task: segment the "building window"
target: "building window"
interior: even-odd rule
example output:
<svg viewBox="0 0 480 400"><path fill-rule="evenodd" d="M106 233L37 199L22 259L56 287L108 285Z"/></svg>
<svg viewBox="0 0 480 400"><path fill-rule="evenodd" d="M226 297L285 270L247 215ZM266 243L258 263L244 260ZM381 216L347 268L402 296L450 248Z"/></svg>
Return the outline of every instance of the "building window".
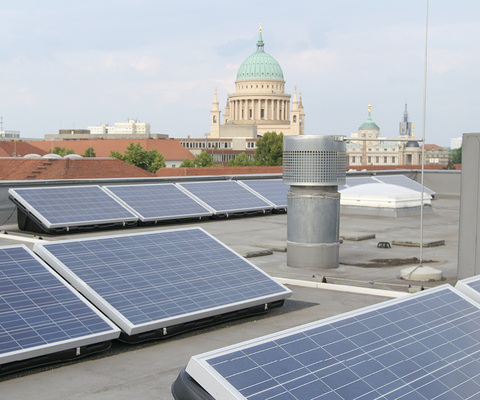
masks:
<svg viewBox="0 0 480 400"><path fill-rule="evenodd" d="M216 123L217 121L217 120L216 116L213 116L213 123Z"/></svg>
<svg viewBox="0 0 480 400"><path fill-rule="evenodd" d="M371 164L371 156L368 156L367 160L368 158L368 163Z"/></svg>
<svg viewBox="0 0 480 400"><path fill-rule="evenodd" d="M384 164L387 164L387 157L384 157Z"/></svg>
<svg viewBox="0 0 480 400"><path fill-rule="evenodd" d="M396 157L392 157L392 163L393 165L396 161Z"/></svg>
<svg viewBox="0 0 480 400"><path fill-rule="evenodd" d="M264 118L264 109L261 109L261 118Z"/></svg>
<svg viewBox="0 0 480 400"><path fill-rule="evenodd" d="M296 123L296 117L294 114L293 118L293 122Z"/></svg>
<svg viewBox="0 0 480 400"><path fill-rule="evenodd" d="M351 156L351 163L354 164L356 159L356 157L355 156Z"/></svg>
<svg viewBox="0 0 480 400"><path fill-rule="evenodd" d="M251 108L249 111L249 117L252 118L253 116L253 111Z"/></svg>
<svg viewBox="0 0 480 400"><path fill-rule="evenodd" d="M379 161L379 157L377 157L379 156L375 157L375 161L378 165Z"/></svg>

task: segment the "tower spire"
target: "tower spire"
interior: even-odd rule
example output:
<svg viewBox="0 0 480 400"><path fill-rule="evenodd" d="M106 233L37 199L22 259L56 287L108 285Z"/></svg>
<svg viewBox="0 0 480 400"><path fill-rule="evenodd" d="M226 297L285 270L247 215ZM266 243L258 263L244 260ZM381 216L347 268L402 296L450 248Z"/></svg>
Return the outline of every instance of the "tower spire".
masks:
<svg viewBox="0 0 480 400"><path fill-rule="evenodd" d="M262 36L262 27L260 23L260 27L259 38L257 42L257 52L263 52L264 50L264 44Z"/></svg>

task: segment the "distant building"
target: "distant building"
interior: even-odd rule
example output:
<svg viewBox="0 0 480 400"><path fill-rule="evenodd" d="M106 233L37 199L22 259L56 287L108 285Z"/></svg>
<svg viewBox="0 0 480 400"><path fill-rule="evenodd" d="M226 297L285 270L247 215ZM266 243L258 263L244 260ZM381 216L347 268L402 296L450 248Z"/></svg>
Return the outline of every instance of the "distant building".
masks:
<svg viewBox="0 0 480 400"><path fill-rule="evenodd" d="M104 123L102 123L95 126L88 126L87 128L90 132L90 134L95 135L103 135L112 134L116 133L114 127Z"/></svg>
<svg viewBox="0 0 480 400"><path fill-rule="evenodd" d="M91 147L97 157L109 157L111 151L117 151L123 154L127 148L132 143L135 145L140 144L144 150L150 151L155 149L164 156L167 167L179 167L185 158L193 159L194 157L189 151L182 146L178 140L172 139L148 139L139 137L131 138L105 140L98 135L87 135L90 137L74 140L65 140L45 141L31 142L32 146L50 153L56 147L64 148L73 150L75 154L84 155L87 149ZM34 154L35 151L28 151Z"/></svg>
<svg viewBox="0 0 480 400"><path fill-rule="evenodd" d="M211 112L211 122L210 133L206 135L209 140L229 138L242 138L255 139L267 132L272 131L286 135L304 135L305 116L301 96L298 99L296 88L292 103L290 104L291 95L285 92L285 82L282 69L276 59L265 52L261 29L257 45L257 50L242 63L237 73L235 84L235 92L228 95L224 116L224 123L221 125L221 115L216 89Z"/></svg>
<svg viewBox="0 0 480 400"><path fill-rule="evenodd" d="M20 137L20 131L4 130L0 130L0 138L1 140L8 139L15 139Z"/></svg>
<svg viewBox="0 0 480 400"><path fill-rule="evenodd" d="M404 118L400 123L398 137L404 139L413 139L410 141L401 141L401 142L382 140L379 126L371 119L371 106L369 106L369 111L367 121L360 126L357 132L351 134L351 139L347 144L347 149L348 165L353 167L358 166L381 166L404 165L417 165L421 164L421 149L413 134L414 126L408 119L407 105L405 105ZM367 139L368 140L355 141L355 138Z"/></svg>
<svg viewBox="0 0 480 400"><path fill-rule="evenodd" d="M90 130L86 129L62 129L60 130L59 131L59 135L88 135L90 134Z"/></svg>
<svg viewBox="0 0 480 400"><path fill-rule="evenodd" d="M113 133L117 135L136 135L134 134L149 135L151 132L151 128L149 123L145 123L138 120L129 119L127 122L116 122L114 125L114 129Z"/></svg>

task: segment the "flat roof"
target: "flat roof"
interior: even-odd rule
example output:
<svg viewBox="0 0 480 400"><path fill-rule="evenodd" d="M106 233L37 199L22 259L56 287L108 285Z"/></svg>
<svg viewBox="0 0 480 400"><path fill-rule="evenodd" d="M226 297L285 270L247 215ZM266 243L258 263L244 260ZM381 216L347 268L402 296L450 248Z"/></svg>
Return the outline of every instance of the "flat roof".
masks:
<svg viewBox="0 0 480 400"><path fill-rule="evenodd" d="M423 248L425 264L441 270L446 280L435 282L412 282L399 279L401 269L418 264L419 248L391 244L420 241L420 224L418 214L399 218L341 214L340 235L344 240L340 247L340 267L336 269L305 270L287 267L286 259L287 221L287 215L283 213L267 215L147 226L117 230L61 235L37 235L19 231L16 225L1 226L9 235L0 234L0 245L23 243L31 249L37 240L50 241L124 233L199 226L240 254L254 254L265 247L273 250L273 254L249 258L251 262L272 276L286 281L293 294L283 307L260 316L251 317L198 330L167 339L134 345L114 343L109 351L72 362L37 368L0 377L0 390L5 397L12 400L30 398L42 399L73 398L111 399L116 398L149 398L172 399L170 387L191 356L243 341L388 300L383 291L408 292L408 286L429 288L448 283L454 285L456 281L459 210L460 198L458 194L446 195L439 194L433 202L432 212L424 214L424 243L444 241L444 245ZM358 293L357 288L380 290L367 294ZM378 242L390 242L391 248L377 248ZM342 288L347 285L346 291L329 290ZM306 287L319 284L320 288Z"/></svg>

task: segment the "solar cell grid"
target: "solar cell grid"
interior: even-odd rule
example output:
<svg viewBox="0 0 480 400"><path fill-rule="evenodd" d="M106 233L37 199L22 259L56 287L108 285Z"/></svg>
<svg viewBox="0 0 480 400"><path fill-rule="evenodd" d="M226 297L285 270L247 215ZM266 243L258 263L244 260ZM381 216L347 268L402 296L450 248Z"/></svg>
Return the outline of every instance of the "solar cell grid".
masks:
<svg viewBox="0 0 480 400"><path fill-rule="evenodd" d="M256 192L261 196L273 204L277 208L287 208L287 194L291 186L284 184L282 179L261 179L259 180L249 180L239 181L243 184Z"/></svg>
<svg viewBox="0 0 480 400"><path fill-rule="evenodd" d="M236 181L209 181L207 182L188 182L177 185L193 195L213 210L215 214L219 214L231 212L244 212L260 210L269 210L273 208L272 205L254 194Z"/></svg>
<svg viewBox="0 0 480 400"><path fill-rule="evenodd" d="M84 225L90 223L104 223L120 221L136 221L138 218L101 189L99 186L70 186L66 187L31 188L17 189L9 189L9 193L29 211L34 215L48 228Z"/></svg>
<svg viewBox="0 0 480 400"><path fill-rule="evenodd" d="M143 221L151 221L164 220L178 218L186 218L206 216L212 215L212 212L204 207L173 184L151 184L147 185L130 185L108 186L102 188L111 193L122 202Z"/></svg>
<svg viewBox="0 0 480 400"><path fill-rule="evenodd" d="M83 341L93 343L118 337L119 330L109 323L74 292L55 274L24 246L7 246L0 249L0 364L19 360L78 346Z"/></svg>
<svg viewBox="0 0 480 400"><path fill-rule="evenodd" d="M449 286L424 293L345 315L276 334L243 344L193 357L187 367L187 372L207 390L223 390L221 398L274 399L278 398L307 399L413 399L468 398L480 392L480 309Z"/></svg>
<svg viewBox="0 0 480 400"><path fill-rule="evenodd" d="M257 305L287 297L290 291L274 281L260 270L199 228L163 231L89 239L83 239L35 245L35 250L61 274L123 329L128 335L198 318L202 315L217 314L233 309L243 308L248 304Z"/></svg>

